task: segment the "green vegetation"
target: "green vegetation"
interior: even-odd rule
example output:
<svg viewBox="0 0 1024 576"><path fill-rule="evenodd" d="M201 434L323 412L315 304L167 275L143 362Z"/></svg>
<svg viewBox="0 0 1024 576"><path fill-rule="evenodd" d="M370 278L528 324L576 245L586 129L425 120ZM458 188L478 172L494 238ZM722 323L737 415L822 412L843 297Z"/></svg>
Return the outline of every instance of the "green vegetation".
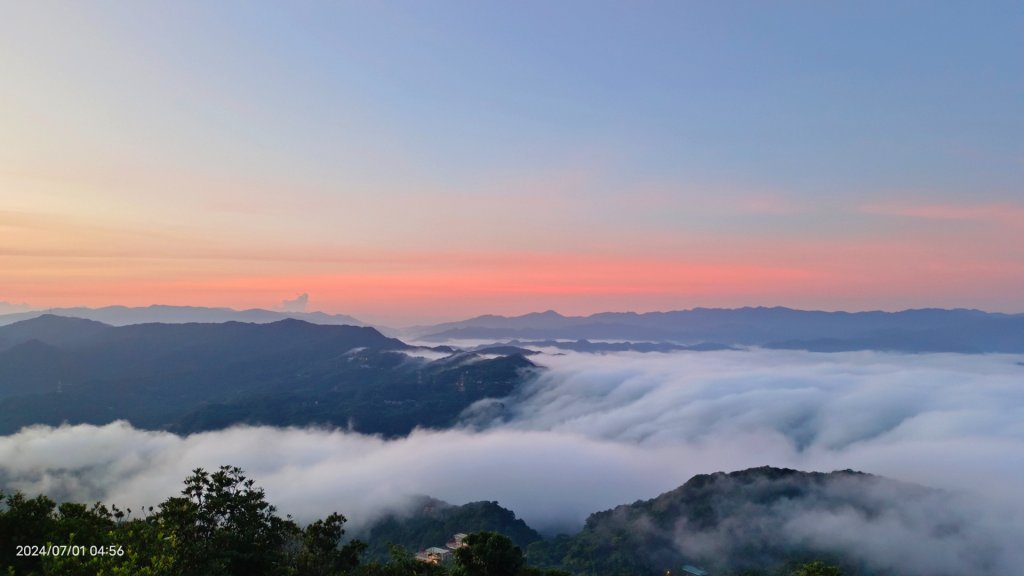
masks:
<svg viewBox="0 0 1024 576"><path fill-rule="evenodd" d="M186 480L181 496L169 498L155 509L147 509L143 517L131 518L131 511L97 504L90 507L74 503L58 504L44 495L29 499L20 493L0 494L0 567L10 576L402 576L411 575L460 576L559 576L565 573L527 568L522 549L506 536L491 531L471 534L452 562L435 566L418 560L402 547L393 547L388 561L360 562L366 544L358 540L343 542L345 517L336 512L303 528L287 517L281 518L266 500L263 491L238 468L226 466L211 474L198 468Z"/></svg>
<svg viewBox="0 0 1024 576"><path fill-rule="evenodd" d="M496 502L481 501L455 506L432 498L424 497L413 504L410 514L391 514L373 523L372 527L358 536L369 544L365 556L370 559L381 560L388 558L391 547L397 545L407 549L419 550L445 544L455 533L496 532L506 536L516 545L525 550L528 545L541 540L541 535L531 528L510 510L503 508Z"/></svg>
<svg viewBox="0 0 1024 576"><path fill-rule="evenodd" d="M694 476L681 487L651 499L592 514L578 534L537 541L527 547L527 559L536 566L569 570L573 574L591 576L630 576L638 574L679 574L678 568L692 563L716 576L864 576L882 574L851 556L849 549L819 547L785 537L787 519L804 511L827 512L838 509L871 518L883 513L886 501L869 496L883 492L906 502L931 493L926 489L856 472L809 473L763 466L738 472Z"/></svg>
<svg viewBox="0 0 1024 576"><path fill-rule="evenodd" d="M770 476L788 481L783 484L758 484L754 498L794 497L801 482L821 482L827 477L766 468L727 475L698 476L679 489L653 500L592 515L581 534L544 540L509 511L490 501L457 507L426 499L434 511L407 519L408 526L393 518L370 531L371 538L409 539L418 526L427 530L431 545L442 545L455 531L454 525L465 520L464 530L470 533L451 558L436 565L419 560L403 546L393 544L387 557L367 558L367 545L358 539L345 539L345 517L335 512L302 528L289 517L280 517L261 489L238 468L226 466L212 473L197 468L186 480L182 493L133 516L133 510L98 504L57 503L47 497L0 493L0 573L12 576L550 576L640 574L663 575L667 566L682 567L681 559L654 547L662 543L651 530L639 535L628 519L646 513L653 528L659 520L683 512L675 506L686 500L692 507L693 521L715 513L720 504L696 505L708 500ZM706 565L714 576L844 576L838 565L794 554L757 566ZM491 525L505 534L477 527ZM529 542L528 553L516 542Z"/></svg>
<svg viewBox="0 0 1024 576"><path fill-rule="evenodd" d="M199 576L252 574L272 576L341 574L357 565L363 544L355 541L340 545L345 517L335 513L302 529L289 518L278 517L261 490L236 467L224 467L212 474L198 468L186 481L182 496L170 498L142 518L129 518L130 512L97 504L91 507L71 503L57 504L43 495L30 499L19 494L3 495L0 513L0 563L15 575L82 575Z"/></svg>

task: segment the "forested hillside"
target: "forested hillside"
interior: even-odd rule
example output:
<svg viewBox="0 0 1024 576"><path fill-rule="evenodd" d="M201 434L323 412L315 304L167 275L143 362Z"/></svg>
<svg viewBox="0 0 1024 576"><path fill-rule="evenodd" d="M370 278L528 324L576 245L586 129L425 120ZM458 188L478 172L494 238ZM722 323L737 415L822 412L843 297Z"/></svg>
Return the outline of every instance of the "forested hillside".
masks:
<svg viewBox="0 0 1024 576"><path fill-rule="evenodd" d="M530 527L512 511L501 507L498 502L481 501L456 506L428 497L423 497L413 504L405 514L393 513L373 523L370 529L358 536L369 544L365 555L370 559L385 560L392 546L397 545L408 549L419 550L434 546L443 546L455 533L497 532L511 539L514 544L525 550L528 545L541 540L541 535Z"/></svg>
<svg viewBox="0 0 1024 576"><path fill-rule="evenodd" d="M763 575L788 574L798 566L822 559L842 567L846 575L912 574L879 565L868 545L857 545L858 535L819 530L851 517L859 521L848 530L870 531L899 521L899 514L917 514L934 499L941 502L936 491L854 471L819 473L764 467L725 474L697 475L678 488L650 500L640 501L591 515L580 533L534 543L528 549L528 559L537 565L558 567L576 574L594 576L626 576L634 574L664 574L666 570L686 564L698 565L715 575ZM955 533L958 527L947 523L937 527ZM918 501L925 506L909 509L900 507ZM817 531L826 537L817 539L803 531ZM920 518L910 519L919 530L932 529L921 527Z"/></svg>
<svg viewBox="0 0 1024 576"><path fill-rule="evenodd" d="M492 358L463 353L432 361L407 355L414 348L367 327L317 325L293 319L267 324L146 324L114 327L86 320L46 316L0 327L0 433L10 433L30 424L92 423L101 424L122 419L137 427L186 433L222 428L241 423L284 426L321 425L347 427L360 432L402 435L417 427L448 427L463 409L478 399L508 395L534 365L520 355Z"/></svg>

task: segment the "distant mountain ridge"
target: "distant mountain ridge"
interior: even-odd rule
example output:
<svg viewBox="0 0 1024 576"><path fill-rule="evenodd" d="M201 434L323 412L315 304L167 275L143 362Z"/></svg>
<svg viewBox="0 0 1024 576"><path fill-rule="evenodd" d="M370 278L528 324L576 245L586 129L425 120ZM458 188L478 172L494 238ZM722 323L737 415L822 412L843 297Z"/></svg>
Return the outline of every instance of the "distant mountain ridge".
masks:
<svg viewBox="0 0 1024 576"><path fill-rule="evenodd" d="M1024 314L994 313L971 309L912 309L896 312L827 312L775 307L745 307L732 309L706 308L661 312L605 312L584 316L564 316L552 310L510 317L489 314L461 321L396 330L375 326L387 336L401 335L427 342L446 342L460 340L484 340L498 345L511 341L580 341L579 351L652 350L680 349L705 350L747 346L827 352L870 350L901 352L1024 353ZM270 323L285 319L303 320L314 324L368 326L352 316L319 312L291 312L156 305L145 307L64 308L0 315L0 326L50 314L97 321L116 326L149 323L218 323L231 322ZM602 340L624 344L616 347L600 344ZM673 345L648 347L644 342Z"/></svg>
<svg viewBox="0 0 1024 576"><path fill-rule="evenodd" d="M410 332L422 340L436 342L477 339L498 341L517 340L617 340L665 342L688 345L712 342L727 346L756 346L817 351L878 350L906 352L1015 353L1024 352L1024 314L992 313L967 309L915 309L896 312L831 312L798 310L781 307L747 307L732 309L697 308L689 310L650 313L608 312L584 316L563 316L552 311L515 317L481 316L463 321L414 328Z"/></svg>
<svg viewBox="0 0 1024 576"><path fill-rule="evenodd" d="M348 315L313 312L289 312L260 309L237 310L224 307L205 307L157 305L142 307L111 306L98 308L79 307L59 308L21 312L0 315L0 326L45 315L50 315L79 318L96 321L115 326L149 323L221 323L233 321L255 323L268 323L288 319L302 320L317 324L367 326L368 324Z"/></svg>

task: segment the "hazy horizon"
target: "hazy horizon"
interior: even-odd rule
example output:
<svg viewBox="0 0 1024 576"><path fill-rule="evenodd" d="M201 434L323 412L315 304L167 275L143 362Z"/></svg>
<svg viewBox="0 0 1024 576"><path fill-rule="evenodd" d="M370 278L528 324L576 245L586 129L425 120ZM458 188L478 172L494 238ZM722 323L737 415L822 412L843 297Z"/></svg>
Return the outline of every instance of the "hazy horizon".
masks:
<svg viewBox="0 0 1024 576"><path fill-rule="evenodd" d="M326 310L306 307L298 308L280 305L245 308L227 305L213 306L198 306L190 304L178 304L158 303L129 306L121 304L112 304L100 306L83 306L79 305L48 307L37 307L26 303L16 304L0 301L0 315L80 308L95 310L105 308L116 308L121 307L135 309L173 307L223 309L240 312L248 310L261 310L286 314L323 314L349 316L372 325L399 329L459 322L483 316L495 316L513 318L533 314L540 314L552 312L565 317L584 317L604 313L630 313L641 314L674 312L701 309L786 308L800 311L861 313L859 312L886 312L891 313L927 309L950 310L975 310L987 313L1018 315L1024 313L1024 309L984 309L966 306L936 307L900 307L888 309L876 308L851 309L803 308L781 305L759 304L750 304L735 306L706 306L696 305L684 308L639 310L633 309L606 310L602 309L571 314L553 308L533 309L518 313L498 313L491 311L481 311L468 316L448 317L425 317L418 321L387 316L355 314L345 310Z"/></svg>
<svg viewBox="0 0 1024 576"><path fill-rule="evenodd" d="M664 310L765 304L807 309L975 308L1002 311L1024 310L1024 160L1020 12L1016 3L888 2L766 4L742 0L733 3L655 2L639 7L613 3L402 6L314 3L298 7L262 2L214 7L198 2L84 5L11 2L0 26L0 127L0 300L43 307L173 304L267 309L308 292L310 307L388 324L424 323L491 313L510 315L552 308L573 316L602 310Z"/></svg>

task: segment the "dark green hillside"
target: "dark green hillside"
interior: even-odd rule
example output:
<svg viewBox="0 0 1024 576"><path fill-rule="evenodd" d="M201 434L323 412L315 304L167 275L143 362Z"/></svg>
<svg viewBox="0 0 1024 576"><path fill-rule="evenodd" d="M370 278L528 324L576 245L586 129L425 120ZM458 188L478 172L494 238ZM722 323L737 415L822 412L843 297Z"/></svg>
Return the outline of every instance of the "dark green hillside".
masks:
<svg viewBox="0 0 1024 576"><path fill-rule="evenodd" d="M419 550L434 546L442 547L455 533L469 533L487 531L500 533L511 539L514 544L524 549L531 543L541 540L541 536L510 510L503 508L496 502L481 501L456 506L431 498L425 497L414 505L414 509L407 515L391 514L379 520L358 537L368 543L367 556L372 559L385 559L392 545L398 545L411 550Z"/></svg>
<svg viewBox="0 0 1024 576"><path fill-rule="evenodd" d="M235 424L303 425L314 424L349 427L362 432L403 435L417 426L438 427L450 426L461 411L479 398L507 396L533 364L520 355L485 359L470 353L431 362L401 353L412 347L367 327L315 325L293 319L267 324L147 324L112 327L83 320L46 316L0 327L0 336L13 347L0 352L0 433L9 433L30 424L90 423L103 424L122 418L141 428L171 430L183 433L222 428Z"/></svg>
<svg viewBox="0 0 1024 576"><path fill-rule="evenodd" d="M534 565L558 567L579 575L622 576L637 574L657 575L686 564L698 565L716 576L789 574L793 566L822 559L841 566L847 576L893 574L869 567L864 558L854 557L836 547L814 545L787 534L787 522L802 515L819 518L830 513L855 515L866 524L898 502L907 502L933 495L933 491L857 472L807 473L793 470L764 467L737 472L695 476L679 488L651 499L592 514L580 533L535 543L529 547L527 556Z"/></svg>

